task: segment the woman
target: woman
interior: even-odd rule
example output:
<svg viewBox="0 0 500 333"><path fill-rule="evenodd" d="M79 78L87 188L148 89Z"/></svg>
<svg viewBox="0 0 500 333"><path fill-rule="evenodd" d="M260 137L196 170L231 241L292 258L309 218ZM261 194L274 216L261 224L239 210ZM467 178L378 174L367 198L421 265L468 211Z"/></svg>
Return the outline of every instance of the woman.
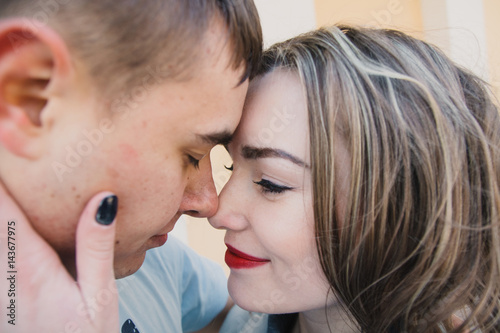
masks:
<svg viewBox="0 0 500 333"><path fill-rule="evenodd" d="M251 83L243 119L228 150L234 161L233 174L220 196L219 212L209 221L214 227L227 230L225 241L228 247L225 260L231 269L228 286L235 303L252 314L233 309L222 332L433 332L500 331L500 188L500 116L484 85L477 77L455 65L435 48L400 32L339 26L312 32L271 47L265 54L260 74ZM265 316L257 313L289 314Z"/></svg>

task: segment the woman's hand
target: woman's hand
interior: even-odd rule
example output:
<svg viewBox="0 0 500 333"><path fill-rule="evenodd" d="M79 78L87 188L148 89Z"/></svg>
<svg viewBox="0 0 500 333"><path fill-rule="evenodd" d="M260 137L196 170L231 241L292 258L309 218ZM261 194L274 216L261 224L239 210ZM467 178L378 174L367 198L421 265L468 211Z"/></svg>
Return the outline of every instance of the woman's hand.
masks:
<svg viewBox="0 0 500 333"><path fill-rule="evenodd" d="M96 213L101 202L112 194L108 192L99 193L89 201L80 218L76 233L76 255L77 281L70 275L62 264L56 252L36 233L23 213L4 188L0 185L0 278L0 332L19 332L90 333L119 332L118 299L113 270L113 255L115 231L115 222L107 225L96 222ZM111 209L111 215L107 215L109 222L115 219Z"/></svg>

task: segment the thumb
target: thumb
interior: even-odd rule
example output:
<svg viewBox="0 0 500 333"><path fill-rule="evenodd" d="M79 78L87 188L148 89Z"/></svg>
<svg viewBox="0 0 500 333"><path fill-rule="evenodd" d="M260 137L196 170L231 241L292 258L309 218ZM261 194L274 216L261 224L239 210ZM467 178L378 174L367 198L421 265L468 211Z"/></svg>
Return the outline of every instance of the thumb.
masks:
<svg viewBox="0 0 500 333"><path fill-rule="evenodd" d="M115 232L115 218L118 207L118 198L110 192L102 192L93 197L86 206L82 214L77 228L76 243L76 257L77 279L84 299L87 303L91 300L100 302L98 309L104 310L102 314L97 314L97 318L93 318L95 313L91 313L90 319L99 321L103 314L117 312L117 299L113 264Z"/></svg>

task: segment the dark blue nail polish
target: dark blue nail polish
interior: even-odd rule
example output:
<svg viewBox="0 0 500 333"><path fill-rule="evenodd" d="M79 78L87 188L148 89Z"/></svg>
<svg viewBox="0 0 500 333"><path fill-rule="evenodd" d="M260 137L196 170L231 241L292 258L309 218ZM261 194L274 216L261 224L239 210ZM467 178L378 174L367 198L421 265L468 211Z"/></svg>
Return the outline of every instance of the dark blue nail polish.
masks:
<svg viewBox="0 0 500 333"><path fill-rule="evenodd" d="M97 211L96 216L96 220L99 224L104 225L109 225L113 222L115 218L117 213L118 203L118 198L114 195L110 195L102 200Z"/></svg>

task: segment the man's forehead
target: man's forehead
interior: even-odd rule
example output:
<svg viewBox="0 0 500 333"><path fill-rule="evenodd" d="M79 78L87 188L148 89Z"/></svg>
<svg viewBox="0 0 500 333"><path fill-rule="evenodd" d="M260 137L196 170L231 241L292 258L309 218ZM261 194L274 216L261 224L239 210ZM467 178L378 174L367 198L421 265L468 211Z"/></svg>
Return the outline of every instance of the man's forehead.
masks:
<svg viewBox="0 0 500 333"><path fill-rule="evenodd" d="M233 132L232 131L228 129L224 129L224 130L212 132L210 133L200 134L196 134L196 137L198 141L212 145L219 145L217 144L225 145L229 144L231 141L233 136Z"/></svg>

